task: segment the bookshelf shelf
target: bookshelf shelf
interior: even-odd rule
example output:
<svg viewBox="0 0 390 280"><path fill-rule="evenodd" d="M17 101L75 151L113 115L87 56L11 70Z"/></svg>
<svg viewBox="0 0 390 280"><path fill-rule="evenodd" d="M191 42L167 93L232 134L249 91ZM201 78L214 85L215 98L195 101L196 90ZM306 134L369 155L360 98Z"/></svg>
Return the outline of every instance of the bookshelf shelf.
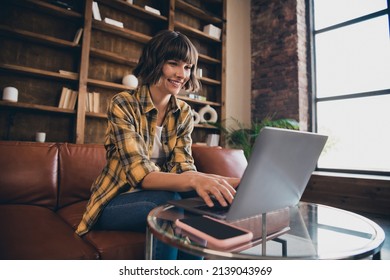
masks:
<svg viewBox="0 0 390 280"><path fill-rule="evenodd" d="M210 64L220 64L222 63L221 60L202 54L199 54L199 61L202 62Z"/></svg>
<svg viewBox="0 0 390 280"><path fill-rule="evenodd" d="M139 6L135 4L130 4L124 1L112 0L100 0L99 2L103 3L117 10L124 11L127 13L140 18L157 22L163 23L168 21L167 17L150 12Z"/></svg>
<svg viewBox="0 0 390 280"><path fill-rule="evenodd" d="M190 13L196 17L213 24L220 24L224 21L222 19L215 16L211 14L206 12L202 9L198 7L192 5L186 2L181 0L176 0L176 8L187 12Z"/></svg>
<svg viewBox="0 0 390 280"><path fill-rule="evenodd" d="M107 114L103 113L97 113L91 112L87 112L86 115L87 117L92 118L105 119L107 118Z"/></svg>
<svg viewBox="0 0 390 280"><path fill-rule="evenodd" d="M217 128L213 126L206 124L195 124L194 126L197 128L205 129L210 130L217 130Z"/></svg>
<svg viewBox="0 0 390 280"><path fill-rule="evenodd" d="M16 65L6 64L1 64L0 62L0 71L4 71L11 72L28 75L38 77L52 79L68 81L73 81L75 82L79 80L77 79L79 78L66 75L65 75L55 72L38 69L30 67Z"/></svg>
<svg viewBox="0 0 390 280"><path fill-rule="evenodd" d="M21 102L14 102L4 101L0 100L0 106L2 107L6 107L19 109L30 110L45 111L43 112L57 113L75 115L76 111L74 110L65 109L52 106L41 105L37 104L33 104Z"/></svg>
<svg viewBox="0 0 390 280"><path fill-rule="evenodd" d="M100 58L111 61L116 63L128 65L133 67L137 65L138 61L134 59L130 59L126 57L118 55L114 53L102 50L97 49L95 48L91 48L90 50L91 56L99 57Z"/></svg>
<svg viewBox="0 0 390 280"><path fill-rule="evenodd" d="M79 46L73 42L45 35L24 30L12 28L8 27L4 25L0 25L0 33L6 35L11 36L25 40L27 40L33 42L42 43L56 47L66 48L70 48L79 49Z"/></svg>
<svg viewBox="0 0 390 280"><path fill-rule="evenodd" d="M88 79L88 84L91 85L105 88L109 89L120 90L128 90L132 89L132 88L125 86L121 84L104 81L100 80L92 79Z"/></svg>
<svg viewBox="0 0 390 280"><path fill-rule="evenodd" d="M147 43L151 38L152 37L141 33L124 28L117 27L106 23L95 20L93 22L93 28L112 34L119 36L123 38L133 40L142 43Z"/></svg>
<svg viewBox="0 0 390 280"><path fill-rule="evenodd" d="M26 0L22 1L18 0L16 2L15 0L15 5L18 5L23 7L27 7L41 11L47 13L64 18L77 20L81 20L83 19L83 15L77 11L69 10L47 2L38 0ZM11 2L10 0L6 0L6 1Z"/></svg>
<svg viewBox="0 0 390 280"><path fill-rule="evenodd" d="M220 103L208 101L205 101L193 99L188 97L179 95L178 98L187 102L202 105L208 105L216 107L221 107L222 105Z"/></svg>
<svg viewBox="0 0 390 280"><path fill-rule="evenodd" d="M219 40L215 38L210 36L202 31L182 23L178 22L176 22L175 25L175 29L184 33L187 33L194 37L198 38L212 42L217 43L222 43L221 40Z"/></svg>

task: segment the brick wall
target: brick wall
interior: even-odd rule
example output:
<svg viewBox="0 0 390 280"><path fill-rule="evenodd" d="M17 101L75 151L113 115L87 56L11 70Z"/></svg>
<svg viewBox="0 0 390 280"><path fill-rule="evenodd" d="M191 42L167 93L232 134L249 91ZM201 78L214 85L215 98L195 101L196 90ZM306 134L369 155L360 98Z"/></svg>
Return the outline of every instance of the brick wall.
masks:
<svg viewBox="0 0 390 280"><path fill-rule="evenodd" d="M307 130L309 123L308 73L307 68L307 46L305 0L252 0L251 7L251 19L252 79L251 113L253 120L261 119L266 116L275 114L275 118L293 118L299 121L302 130Z"/></svg>

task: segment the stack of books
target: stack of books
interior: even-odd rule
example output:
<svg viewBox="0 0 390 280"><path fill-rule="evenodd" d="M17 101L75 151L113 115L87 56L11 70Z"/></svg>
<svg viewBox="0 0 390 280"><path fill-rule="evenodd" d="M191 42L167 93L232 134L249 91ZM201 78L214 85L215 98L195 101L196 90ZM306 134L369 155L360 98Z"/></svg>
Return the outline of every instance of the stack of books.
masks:
<svg viewBox="0 0 390 280"><path fill-rule="evenodd" d="M89 92L87 93L86 104L86 112L100 113L100 93L96 92Z"/></svg>
<svg viewBox="0 0 390 280"><path fill-rule="evenodd" d="M70 89L66 87L63 87L61 93L61 95L58 107L60 108L74 110L76 104L78 92L74 90Z"/></svg>
<svg viewBox="0 0 390 280"><path fill-rule="evenodd" d="M188 95L189 98L202 101L207 101L207 98L204 96L198 94L190 93Z"/></svg>
<svg viewBox="0 0 390 280"><path fill-rule="evenodd" d="M74 90L70 89L66 87L63 87L62 90L60 100L58 106L60 108L72 110L75 110L75 108L77 100L78 92ZM100 93L96 92L88 92L86 96L86 112L100 113Z"/></svg>

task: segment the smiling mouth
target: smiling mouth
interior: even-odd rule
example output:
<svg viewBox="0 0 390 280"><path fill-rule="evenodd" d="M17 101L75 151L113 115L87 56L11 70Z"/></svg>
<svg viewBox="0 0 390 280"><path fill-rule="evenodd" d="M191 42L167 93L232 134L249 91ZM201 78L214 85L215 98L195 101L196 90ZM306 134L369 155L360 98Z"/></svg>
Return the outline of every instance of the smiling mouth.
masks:
<svg viewBox="0 0 390 280"><path fill-rule="evenodd" d="M181 82L169 79L168 81L176 87L181 87L182 83Z"/></svg>

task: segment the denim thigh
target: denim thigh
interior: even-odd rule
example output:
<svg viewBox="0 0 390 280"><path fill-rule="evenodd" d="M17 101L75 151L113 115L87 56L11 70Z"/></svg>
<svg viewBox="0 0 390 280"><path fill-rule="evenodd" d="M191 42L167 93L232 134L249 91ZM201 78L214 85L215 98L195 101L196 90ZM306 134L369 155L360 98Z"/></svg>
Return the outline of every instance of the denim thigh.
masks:
<svg viewBox="0 0 390 280"><path fill-rule="evenodd" d="M113 230L123 230L145 232L146 226L147 216L151 210L160 205L164 204L169 200L175 200L181 198L179 194L175 192L165 191L155 191L149 190L145 191L141 190L141 191L125 193L119 195L110 201L103 210L95 226L96 229Z"/></svg>

